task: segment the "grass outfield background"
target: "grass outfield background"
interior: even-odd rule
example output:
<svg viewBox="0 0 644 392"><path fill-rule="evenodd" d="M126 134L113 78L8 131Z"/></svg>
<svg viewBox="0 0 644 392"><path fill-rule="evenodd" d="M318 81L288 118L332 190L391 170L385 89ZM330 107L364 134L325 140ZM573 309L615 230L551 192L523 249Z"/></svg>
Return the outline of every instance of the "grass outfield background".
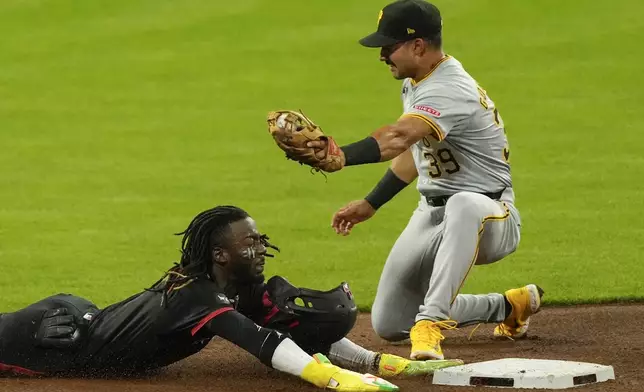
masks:
<svg viewBox="0 0 644 392"><path fill-rule="evenodd" d="M387 166L356 167L324 178L284 159L266 132L264 118L271 108L301 108L342 143L352 142L400 115L399 84L378 61L378 52L360 47L355 41L375 28L378 11L387 1L351 0L267 1L155 0L3 0L0 4L0 304L0 311L10 311L57 292L70 292L90 298L102 306L149 286L178 257L179 239L171 234L182 230L197 212L218 204L235 204L247 209L284 252L266 268L269 274L283 274L296 284L325 289L349 280L362 308L370 306L385 257L416 204L417 194L411 187L348 237L337 237L329 227L331 214L347 201L364 196ZM498 291L534 281L544 287L549 304L644 298L642 250L644 229L643 85L641 39L644 34L644 3L622 0L609 3L587 0L517 2L508 0L436 1L444 16L445 51L459 59L495 100L506 123L511 145L514 181L524 225L522 242L516 254L494 265L475 268L463 290L468 293Z"/></svg>

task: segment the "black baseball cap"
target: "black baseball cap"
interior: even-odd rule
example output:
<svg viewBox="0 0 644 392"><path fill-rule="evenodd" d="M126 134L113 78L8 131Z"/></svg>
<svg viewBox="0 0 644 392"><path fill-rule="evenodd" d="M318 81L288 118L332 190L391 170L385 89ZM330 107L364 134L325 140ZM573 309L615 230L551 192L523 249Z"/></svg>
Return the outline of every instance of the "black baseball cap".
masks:
<svg viewBox="0 0 644 392"><path fill-rule="evenodd" d="M367 47L381 47L418 38L433 38L442 31L442 19L438 8L432 4L422 0L399 0L385 6L380 12L378 18L378 26L377 31L359 40L360 44Z"/></svg>

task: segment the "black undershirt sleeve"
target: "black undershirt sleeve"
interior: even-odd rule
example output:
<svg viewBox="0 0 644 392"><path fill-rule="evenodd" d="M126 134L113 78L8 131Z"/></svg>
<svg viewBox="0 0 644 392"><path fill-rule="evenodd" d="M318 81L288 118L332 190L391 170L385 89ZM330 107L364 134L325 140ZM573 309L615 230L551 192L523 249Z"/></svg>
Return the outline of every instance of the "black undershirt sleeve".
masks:
<svg viewBox="0 0 644 392"><path fill-rule="evenodd" d="M256 357L267 366L272 367L271 361L275 350L281 341L289 337L287 334L279 333L274 330L259 326L248 318L236 311L232 310L220 314L216 317L208 321L205 326L209 332L233 343Z"/></svg>
<svg viewBox="0 0 644 392"><path fill-rule="evenodd" d="M407 186L409 184L402 180L389 168L385 174L379 182L365 199L372 207L376 210L389 201Z"/></svg>
<svg viewBox="0 0 644 392"><path fill-rule="evenodd" d="M371 136L369 136L359 141L348 145L340 147L345 156L345 165L348 166L375 163L380 162L381 154L379 145L376 139Z"/></svg>

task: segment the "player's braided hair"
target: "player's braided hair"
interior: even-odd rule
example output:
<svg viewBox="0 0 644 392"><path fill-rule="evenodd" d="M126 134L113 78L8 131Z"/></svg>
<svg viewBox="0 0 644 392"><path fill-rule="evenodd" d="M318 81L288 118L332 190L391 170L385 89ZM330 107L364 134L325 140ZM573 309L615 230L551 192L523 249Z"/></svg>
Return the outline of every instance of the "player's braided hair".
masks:
<svg viewBox="0 0 644 392"><path fill-rule="evenodd" d="M185 230L175 235L183 235L181 246L181 257L180 262L166 272L164 276L147 291L163 292L162 304L166 305L168 293L178 290L186 286L196 279L204 277L208 278L212 263L212 248L224 245L225 236L231 223L248 218L250 214L238 207L225 205L215 207L200 213L194 218ZM261 239L265 247L280 250L269 242L267 235L262 235ZM266 256L273 257L268 253Z"/></svg>

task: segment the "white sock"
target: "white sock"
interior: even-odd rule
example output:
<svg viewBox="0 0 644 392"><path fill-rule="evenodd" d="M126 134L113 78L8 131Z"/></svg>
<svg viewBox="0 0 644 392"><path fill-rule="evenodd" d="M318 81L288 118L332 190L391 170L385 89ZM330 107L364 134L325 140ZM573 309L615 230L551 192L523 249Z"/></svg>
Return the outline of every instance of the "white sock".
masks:
<svg viewBox="0 0 644 392"><path fill-rule="evenodd" d="M292 375L300 377L304 369L313 359L313 358L301 349L295 342L288 338L286 338L275 349L271 362L274 369L291 374Z"/></svg>
<svg viewBox="0 0 644 392"><path fill-rule="evenodd" d="M359 371L373 371L377 369L377 365L376 361L377 353L368 350L354 343L346 338L344 338L331 345L329 356L330 361L337 365Z"/></svg>

